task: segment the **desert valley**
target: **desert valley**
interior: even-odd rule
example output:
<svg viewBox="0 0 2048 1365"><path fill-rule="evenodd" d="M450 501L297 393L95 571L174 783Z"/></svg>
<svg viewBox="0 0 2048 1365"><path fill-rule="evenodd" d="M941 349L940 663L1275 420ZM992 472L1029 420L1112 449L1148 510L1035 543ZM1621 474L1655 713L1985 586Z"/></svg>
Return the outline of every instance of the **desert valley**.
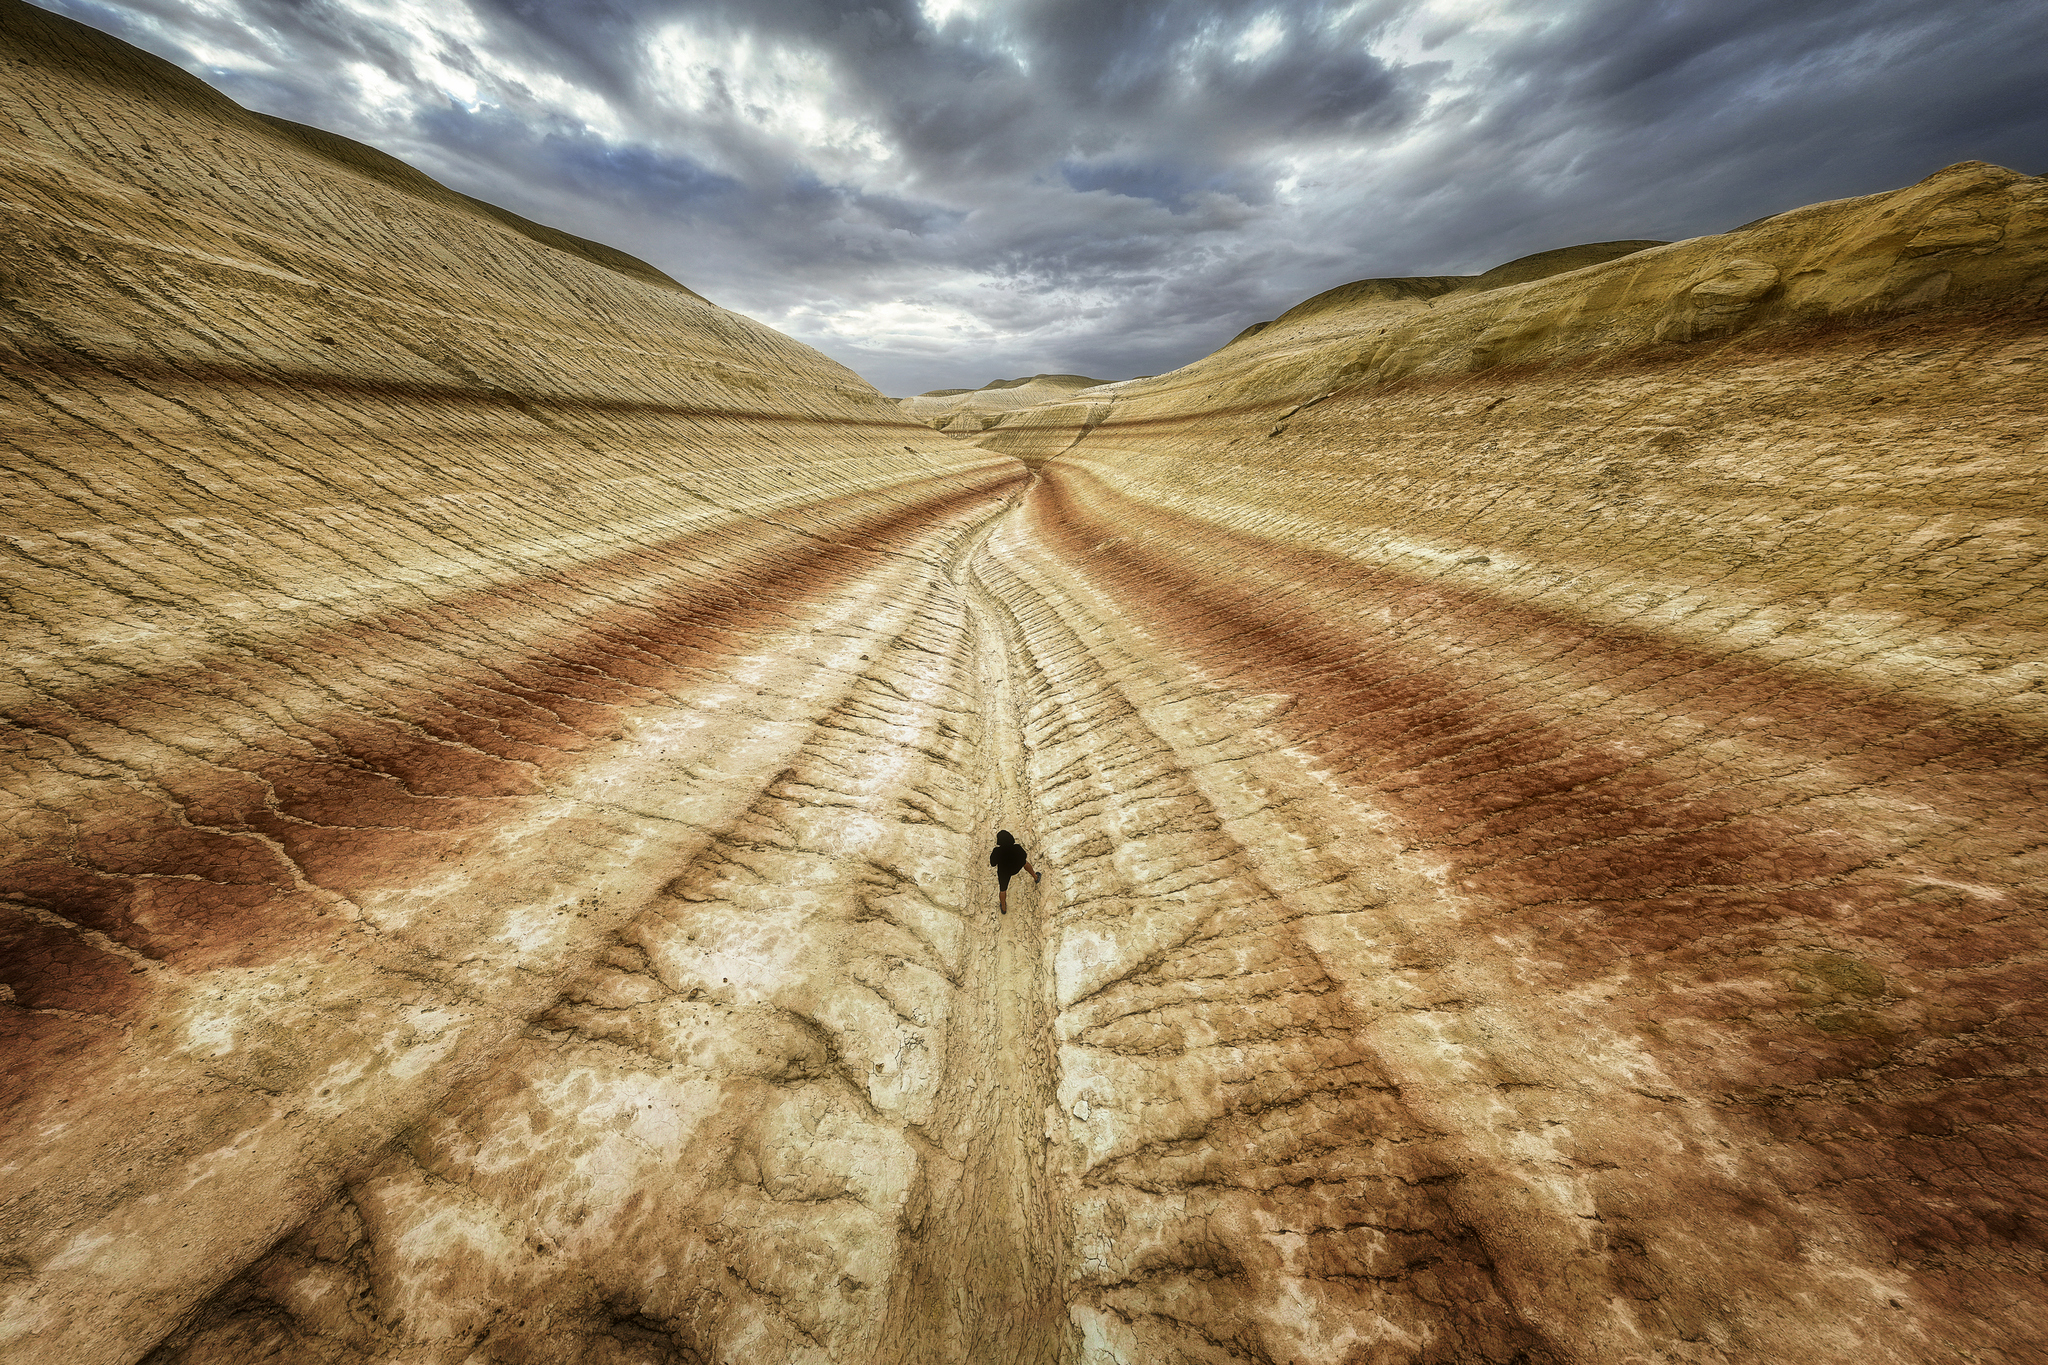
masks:
<svg viewBox="0 0 2048 1365"><path fill-rule="evenodd" d="M1884 1364L2046 1361L2042 858L2048 179L1978 162L1687 241L1571 244L1476 275L1360 280L1312 298L1176 372L1113 382L1055 373L895 401L842 366L631 257L469 199L358 142L246 111L175 67L66 19L0 0L7 651L0 952L0 1356L23 1365L894 1365ZM1044 874L998 896L986 849L1008 828Z"/></svg>

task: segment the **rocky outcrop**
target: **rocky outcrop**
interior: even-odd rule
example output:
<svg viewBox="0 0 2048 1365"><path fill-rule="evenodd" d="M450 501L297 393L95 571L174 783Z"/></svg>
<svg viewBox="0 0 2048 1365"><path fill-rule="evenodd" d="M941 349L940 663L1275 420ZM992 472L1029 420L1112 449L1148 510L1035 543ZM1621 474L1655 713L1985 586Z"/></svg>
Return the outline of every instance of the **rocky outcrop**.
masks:
<svg viewBox="0 0 2048 1365"><path fill-rule="evenodd" d="M173 70L40 11L9 5L0 169L16 245L4 287L9 609L0 1156L0 1345L25 1362L1411 1362L1905 1362L2040 1359L2040 460L2048 182L1969 165L1900 191L1480 288L1365 289L1285 317L1175 375L1054 392L969 443L938 434L834 364L623 257L476 205L352 144L250 116ZM985 849L1011 828L1045 874L997 903Z"/></svg>

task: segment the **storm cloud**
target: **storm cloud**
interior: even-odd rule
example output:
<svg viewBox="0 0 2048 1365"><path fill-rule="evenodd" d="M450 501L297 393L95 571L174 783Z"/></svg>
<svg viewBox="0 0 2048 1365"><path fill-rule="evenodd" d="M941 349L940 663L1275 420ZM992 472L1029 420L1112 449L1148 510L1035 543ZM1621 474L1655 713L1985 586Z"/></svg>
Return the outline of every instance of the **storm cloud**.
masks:
<svg viewBox="0 0 2048 1365"><path fill-rule="evenodd" d="M2048 13L2037 0L1931 5L1922 0L1277 0L882 0L864 4L806 0L43 0L44 5L171 59L249 107L339 132L387 150L455 188L643 257L714 300L798 336L897 394L1050 370L1116 378L1175 369L1311 293L1363 276L1470 273L1526 253L1588 240L1695 237L1807 202L1889 189L1966 158L2048 171L2048 103L2039 92Z"/></svg>

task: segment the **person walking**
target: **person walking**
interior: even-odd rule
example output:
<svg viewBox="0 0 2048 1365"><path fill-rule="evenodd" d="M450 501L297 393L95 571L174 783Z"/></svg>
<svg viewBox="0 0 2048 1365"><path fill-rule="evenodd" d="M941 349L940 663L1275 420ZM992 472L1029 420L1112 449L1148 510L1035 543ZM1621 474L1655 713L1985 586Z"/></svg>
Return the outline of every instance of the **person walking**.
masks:
<svg viewBox="0 0 2048 1365"><path fill-rule="evenodd" d="M997 834L995 847L990 851L989 862L996 871L999 881L999 911L1007 914L1007 887L1012 877L1020 870L1031 874L1036 884L1043 879L1031 865L1025 847L1017 842L1008 830L1000 830Z"/></svg>

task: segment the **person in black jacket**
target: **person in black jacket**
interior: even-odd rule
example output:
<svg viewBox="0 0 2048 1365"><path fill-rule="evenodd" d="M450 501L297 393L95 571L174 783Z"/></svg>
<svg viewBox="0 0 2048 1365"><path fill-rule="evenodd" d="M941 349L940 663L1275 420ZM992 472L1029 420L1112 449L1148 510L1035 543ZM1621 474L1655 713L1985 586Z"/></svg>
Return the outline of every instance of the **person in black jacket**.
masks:
<svg viewBox="0 0 2048 1365"><path fill-rule="evenodd" d="M997 841L989 856L989 863L995 868L999 881L999 911L1007 913L1006 897L1009 881L1019 870L1031 873L1035 884L1041 880L1040 874L1031 867L1025 847L1017 842L1008 830L1000 830L997 834Z"/></svg>

